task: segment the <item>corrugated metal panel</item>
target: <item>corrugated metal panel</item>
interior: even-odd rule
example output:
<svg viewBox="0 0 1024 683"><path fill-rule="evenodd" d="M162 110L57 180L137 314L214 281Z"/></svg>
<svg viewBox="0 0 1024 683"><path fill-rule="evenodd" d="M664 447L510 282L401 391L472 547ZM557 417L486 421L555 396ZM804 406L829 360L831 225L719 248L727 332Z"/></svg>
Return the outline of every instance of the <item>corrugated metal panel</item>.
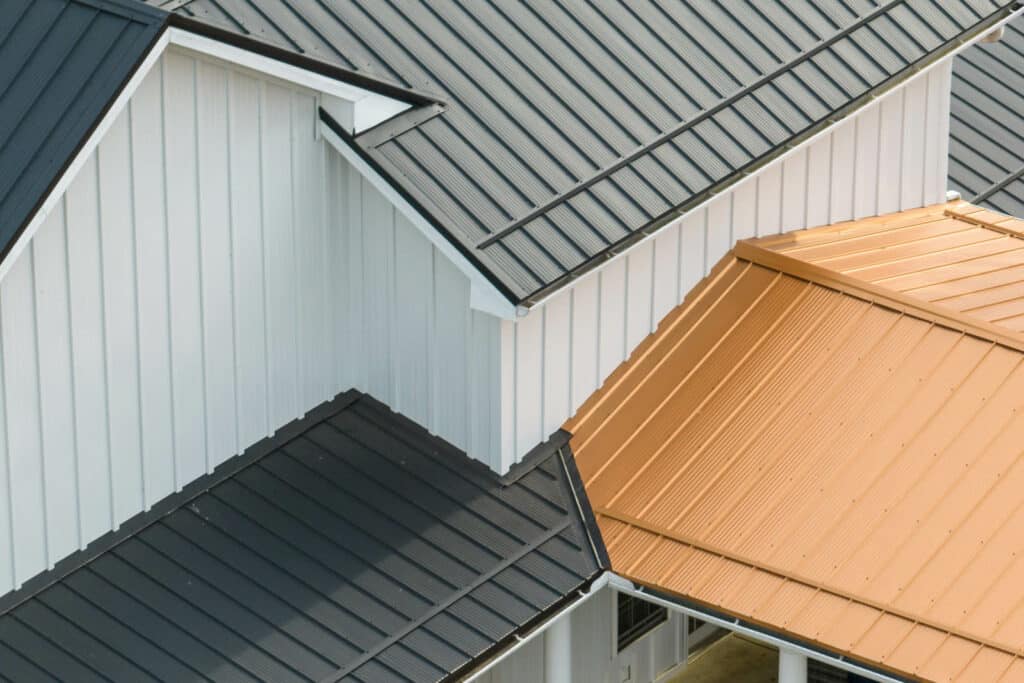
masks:
<svg viewBox="0 0 1024 683"><path fill-rule="evenodd" d="M512 462L562 424L684 297L737 240L943 202L946 188L945 162L948 134L945 124L949 98L949 65L943 65L901 87L881 102L870 105L818 139L804 143L783 160L773 163L697 210L675 221L618 259L593 270L507 326L509 330L502 357L510 380L502 386L505 405L515 405L516 422L503 461ZM878 156L879 140L885 137L899 162L897 180L886 176L891 161ZM884 192L886 183L894 183L899 192ZM903 116L882 116L890 108Z"/></svg>
<svg viewBox="0 0 1024 683"><path fill-rule="evenodd" d="M998 325L1018 333L1024 332L1024 220L1013 218L964 203L935 206L908 214L898 214L868 222L850 222L754 242L764 248L932 303L978 320Z"/></svg>
<svg viewBox="0 0 1024 683"><path fill-rule="evenodd" d="M406 131L399 122L362 137L362 148L402 190L411 195L515 300L527 300L653 225L663 222L717 184L736 178L765 155L822 126L846 106L942 52L967 33L978 31L1009 11L1010 0L898 0L881 5L865 2L764 2L748 5L695 2L606 5L512 2L381 3L346 0L328 4L273 0L234 2L194 0L176 11L196 30L220 30L441 95L446 111ZM898 183L880 186L900 200ZM894 146L887 141L880 149L887 155Z"/></svg>
<svg viewBox="0 0 1024 683"><path fill-rule="evenodd" d="M172 48L153 68L0 285L0 593L6 592L340 391L353 387L372 391L393 407L488 463L498 451L498 320L469 309L469 281L378 193L314 133L316 110L314 94Z"/></svg>
<svg viewBox="0 0 1024 683"><path fill-rule="evenodd" d="M0 185L0 252L6 252L51 187L156 39L163 26L164 13L139 3L122 0L7 0L0 21Z"/></svg>
<svg viewBox="0 0 1024 683"><path fill-rule="evenodd" d="M1006 25L1002 39L998 43L976 45L957 57L954 68L950 155L950 183L966 200L1012 215L1024 215L1024 17Z"/></svg>
<svg viewBox="0 0 1024 683"><path fill-rule="evenodd" d="M25 591L4 597L0 623L4 680L119 681L246 680L271 681L438 681L449 677L569 596L599 572L560 450L553 443L508 483L373 399L349 392L291 425L149 513L131 521L132 533L113 535L63 564L60 570L37 577Z"/></svg>
<svg viewBox="0 0 1024 683"><path fill-rule="evenodd" d="M1024 385L1024 342L1010 335L991 337L988 328L962 316L952 322L910 296L848 278L819 276L820 269L793 259L780 271L776 253L742 242L609 380L568 425L579 468L610 555L613 570L643 584L680 595L897 673L929 680L1015 680L1009 666L1024 653L1020 632L1020 506L1022 417L1018 408Z"/></svg>

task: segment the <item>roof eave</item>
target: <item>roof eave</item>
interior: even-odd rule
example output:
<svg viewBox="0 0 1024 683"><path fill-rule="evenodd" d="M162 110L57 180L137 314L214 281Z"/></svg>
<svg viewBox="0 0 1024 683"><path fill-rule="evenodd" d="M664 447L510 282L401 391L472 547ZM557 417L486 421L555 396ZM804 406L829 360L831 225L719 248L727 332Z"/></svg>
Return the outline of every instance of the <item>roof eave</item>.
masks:
<svg viewBox="0 0 1024 683"><path fill-rule="evenodd" d="M823 120L759 157L714 185L654 218L645 226L627 236L550 283L523 297L518 304L529 309L543 304L560 290L584 276L605 266L640 244L654 237L663 228L701 209L714 199L742 181L772 164L780 163L797 152L797 148L827 134L837 125L867 106L890 96L900 87L917 78L972 46L993 31L1019 16L1024 16L1024 5L1010 5L978 23L970 30L950 40L915 63L899 72L879 86L858 97Z"/></svg>

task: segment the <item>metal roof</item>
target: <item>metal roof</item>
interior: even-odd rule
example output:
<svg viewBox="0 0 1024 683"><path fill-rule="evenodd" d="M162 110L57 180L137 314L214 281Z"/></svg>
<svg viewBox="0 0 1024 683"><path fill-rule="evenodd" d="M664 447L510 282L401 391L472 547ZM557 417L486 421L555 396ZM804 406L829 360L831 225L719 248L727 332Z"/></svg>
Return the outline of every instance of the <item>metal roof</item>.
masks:
<svg viewBox="0 0 1024 683"><path fill-rule="evenodd" d="M1000 336L1010 333L1024 342L1024 221L962 202L955 202L907 212L875 221L855 221L756 240L754 244L782 255L849 277L853 281L898 293L951 315L958 314L962 324L975 326L994 325L989 331Z"/></svg>
<svg viewBox="0 0 1024 683"><path fill-rule="evenodd" d="M964 198L981 205L1014 215L1024 215L1024 16L1006 25L1002 39L994 44L979 43L958 56L954 63L951 107L949 180L952 188L960 191Z"/></svg>
<svg viewBox="0 0 1024 683"><path fill-rule="evenodd" d="M131 0L5 0L0 18L0 255L6 253L158 36L166 14Z"/></svg>
<svg viewBox="0 0 1024 683"><path fill-rule="evenodd" d="M427 104L358 136L352 144L514 301L529 303L720 189L835 119L1009 13L1014 0L893 0L880 4L867 0L770 0L755 3L681 2L580 3L503 0L393 3L365 0L302 2L295 0L193 0L175 10L192 31L217 31L223 41L231 35L436 94L442 105Z"/></svg>
<svg viewBox="0 0 1024 683"><path fill-rule="evenodd" d="M1019 337L990 335L995 326L959 313L947 315L923 299L770 250L757 241L741 242L565 426L614 571L652 589L676 595L898 675L935 681L1019 681L1024 677L1024 556L1022 487L1024 483L1024 410L1024 344ZM920 211L844 225L853 239L882 240L921 220Z"/></svg>
<svg viewBox="0 0 1024 683"><path fill-rule="evenodd" d="M97 543L0 600L0 681L127 681L439 681L465 670L574 596L601 570L574 492L574 481L557 440L545 445L505 479L370 398L351 391L322 406Z"/></svg>

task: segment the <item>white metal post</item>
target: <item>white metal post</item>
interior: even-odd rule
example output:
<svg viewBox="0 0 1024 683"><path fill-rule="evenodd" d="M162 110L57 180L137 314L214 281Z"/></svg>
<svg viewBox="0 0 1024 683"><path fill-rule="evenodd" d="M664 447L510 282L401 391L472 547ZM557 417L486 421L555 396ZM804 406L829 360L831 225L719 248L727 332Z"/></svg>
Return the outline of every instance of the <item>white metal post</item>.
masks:
<svg viewBox="0 0 1024 683"><path fill-rule="evenodd" d="M807 683L807 660L806 656L800 653L789 649L781 648L779 652L779 668L778 683Z"/></svg>
<svg viewBox="0 0 1024 683"><path fill-rule="evenodd" d="M545 683L572 683L572 675L571 619L569 615L563 615L563 617L553 622L547 629L545 633Z"/></svg>

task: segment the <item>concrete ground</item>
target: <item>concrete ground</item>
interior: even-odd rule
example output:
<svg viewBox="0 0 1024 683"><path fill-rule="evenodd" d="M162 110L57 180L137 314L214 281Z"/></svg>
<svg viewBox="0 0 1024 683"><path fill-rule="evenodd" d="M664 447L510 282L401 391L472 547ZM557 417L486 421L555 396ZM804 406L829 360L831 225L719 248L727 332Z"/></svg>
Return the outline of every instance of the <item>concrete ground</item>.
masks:
<svg viewBox="0 0 1024 683"><path fill-rule="evenodd" d="M773 683L777 682L778 666L778 650L731 632L691 657L689 663L679 675L671 679L668 683Z"/></svg>

